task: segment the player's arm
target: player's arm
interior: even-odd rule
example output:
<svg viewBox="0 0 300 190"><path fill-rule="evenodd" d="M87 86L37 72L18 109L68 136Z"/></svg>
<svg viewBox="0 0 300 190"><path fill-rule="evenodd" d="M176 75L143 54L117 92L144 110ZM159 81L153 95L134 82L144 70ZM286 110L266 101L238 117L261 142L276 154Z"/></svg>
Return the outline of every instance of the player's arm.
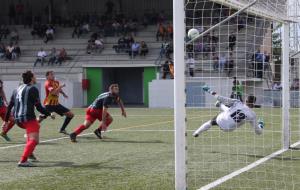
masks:
<svg viewBox="0 0 300 190"><path fill-rule="evenodd" d="M207 86L203 86L202 88L205 92L209 93L215 97L219 102L224 104L225 105L231 106L233 104L237 101L240 101L236 99L233 99L226 97L218 95L215 91L213 91Z"/></svg>
<svg viewBox="0 0 300 190"><path fill-rule="evenodd" d="M32 94L30 94L33 100L32 100L38 112L39 112L43 115L40 115L38 121L40 122L44 119L45 119L49 116L51 116L51 118L54 118L54 115L53 115L46 109L42 105L40 101L39 94L38 90L36 88L32 88L31 93Z"/></svg>
<svg viewBox="0 0 300 190"><path fill-rule="evenodd" d="M59 93L61 94L66 98L68 98L68 95L61 89Z"/></svg>
<svg viewBox="0 0 300 190"><path fill-rule="evenodd" d="M122 112L122 116L127 117L127 116L123 102L120 97L118 97L117 102L120 107Z"/></svg>
<svg viewBox="0 0 300 190"><path fill-rule="evenodd" d="M102 115L102 125L105 129L107 126L106 125L107 121L108 117L107 119L108 113L107 115L108 111L107 113L108 107L103 106Z"/></svg>
<svg viewBox="0 0 300 190"><path fill-rule="evenodd" d="M58 95L62 89L64 86L65 88L65 84L59 86L58 88L54 89L53 85L50 83L46 83L45 87L48 89L50 94L54 95Z"/></svg>
<svg viewBox="0 0 300 190"><path fill-rule="evenodd" d="M61 92L63 87L65 87L65 84L62 85L61 84L58 88L54 89L52 86L52 89L49 89L50 93L50 94L57 95Z"/></svg>

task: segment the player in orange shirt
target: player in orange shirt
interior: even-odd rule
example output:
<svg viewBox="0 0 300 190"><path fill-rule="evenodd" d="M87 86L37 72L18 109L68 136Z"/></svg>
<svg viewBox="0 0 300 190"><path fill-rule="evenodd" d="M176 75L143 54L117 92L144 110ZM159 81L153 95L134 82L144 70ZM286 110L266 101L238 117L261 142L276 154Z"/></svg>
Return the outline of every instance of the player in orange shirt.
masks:
<svg viewBox="0 0 300 190"><path fill-rule="evenodd" d="M66 116L66 117L62 126L59 132L65 134L67 134L66 130L65 130L67 126L70 122L74 116L74 115L70 110L59 103L59 94L62 94L65 98L69 97L63 92L62 88L65 87L65 84L61 85L60 86L59 81L55 80L54 72L53 71L49 71L47 72L46 73L46 77L47 79L45 83L45 87L46 97L44 101L44 104L46 108L49 112L54 112L60 115L61 116Z"/></svg>

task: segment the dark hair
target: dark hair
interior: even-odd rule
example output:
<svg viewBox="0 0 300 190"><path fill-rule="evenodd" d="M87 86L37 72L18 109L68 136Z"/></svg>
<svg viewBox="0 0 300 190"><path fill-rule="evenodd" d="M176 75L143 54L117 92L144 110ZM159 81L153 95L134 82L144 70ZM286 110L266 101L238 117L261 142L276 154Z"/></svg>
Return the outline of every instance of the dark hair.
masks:
<svg viewBox="0 0 300 190"><path fill-rule="evenodd" d="M3 82L4 81L0 80L1 86L0 85L0 90L4 89L3 88ZM0 91L0 93L1 93L1 92Z"/></svg>
<svg viewBox="0 0 300 190"><path fill-rule="evenodd" d="M47 71L46 73L46 77L50 75L50 73L53 73L53 71Z"/></svg>
<svg viewBox="0 0 300 190"><path fill-rule="evenodd" d="M112 91L113 88L118 87L118 84L111 84L109 87L109 91Z"/></svg>
<svg viewBox="0 0 300 190"><path fill-rule="evenodd" d="M257 103L256 102L256 97L253 95L249 95L248 97L248 101L247 99L248 103L253 104Z"/></svg>
<svg viewBox="0 0 300 190"><path fill-rule="evenodd" d="M28 84L33 80L31 79L35 76L34 75L31 71L27 71L22 74L23 82L24 84Z"/></svg>

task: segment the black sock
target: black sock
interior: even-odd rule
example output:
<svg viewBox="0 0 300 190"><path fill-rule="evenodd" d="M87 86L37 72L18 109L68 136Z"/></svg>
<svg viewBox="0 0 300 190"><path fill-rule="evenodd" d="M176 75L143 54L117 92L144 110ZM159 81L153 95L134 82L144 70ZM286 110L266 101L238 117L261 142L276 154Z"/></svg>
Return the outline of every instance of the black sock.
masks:
<svg viewBox="0 0 300 190"><path fill-rule="evenodd" d="M72 119L72 117L66 117L62 126L60 130L62 131L65 130L65 129Z"/></svg>

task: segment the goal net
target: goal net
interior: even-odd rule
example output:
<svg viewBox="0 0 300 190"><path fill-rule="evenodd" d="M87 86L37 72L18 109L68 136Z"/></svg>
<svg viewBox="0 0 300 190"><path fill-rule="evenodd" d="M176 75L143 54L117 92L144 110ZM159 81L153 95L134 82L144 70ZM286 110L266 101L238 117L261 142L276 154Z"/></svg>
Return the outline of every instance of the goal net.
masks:
<svg viewBox="0 0 300 190"><path fill-rule="evenodd" d="M185 76L187 131L187 185L189 189L298 189L300 185L300 167L297 161L300 157L299 146L300 137L299 100L299 63L300 53L296 51L290 51L289 44L288 4L286 0L258 0L255 4L248 7L253 1L249 0L185 0L185 23L186 35L190 29L196 29L199 33L196 40L187 35L185 41ZM252 125L248 122L232 131L226 132L213 122L215 117L224 110L216 106L216 98L202 89L203 86L208 86L211 90L216 91L219 95L245 102L248 96L256 96L254 112L257 118L263 121L265 125L261 135L257 135ZM193 137L194 131L207 122L214 125L199 133L199 137ZM237 11L246 8L242 13Z"/></svg>

